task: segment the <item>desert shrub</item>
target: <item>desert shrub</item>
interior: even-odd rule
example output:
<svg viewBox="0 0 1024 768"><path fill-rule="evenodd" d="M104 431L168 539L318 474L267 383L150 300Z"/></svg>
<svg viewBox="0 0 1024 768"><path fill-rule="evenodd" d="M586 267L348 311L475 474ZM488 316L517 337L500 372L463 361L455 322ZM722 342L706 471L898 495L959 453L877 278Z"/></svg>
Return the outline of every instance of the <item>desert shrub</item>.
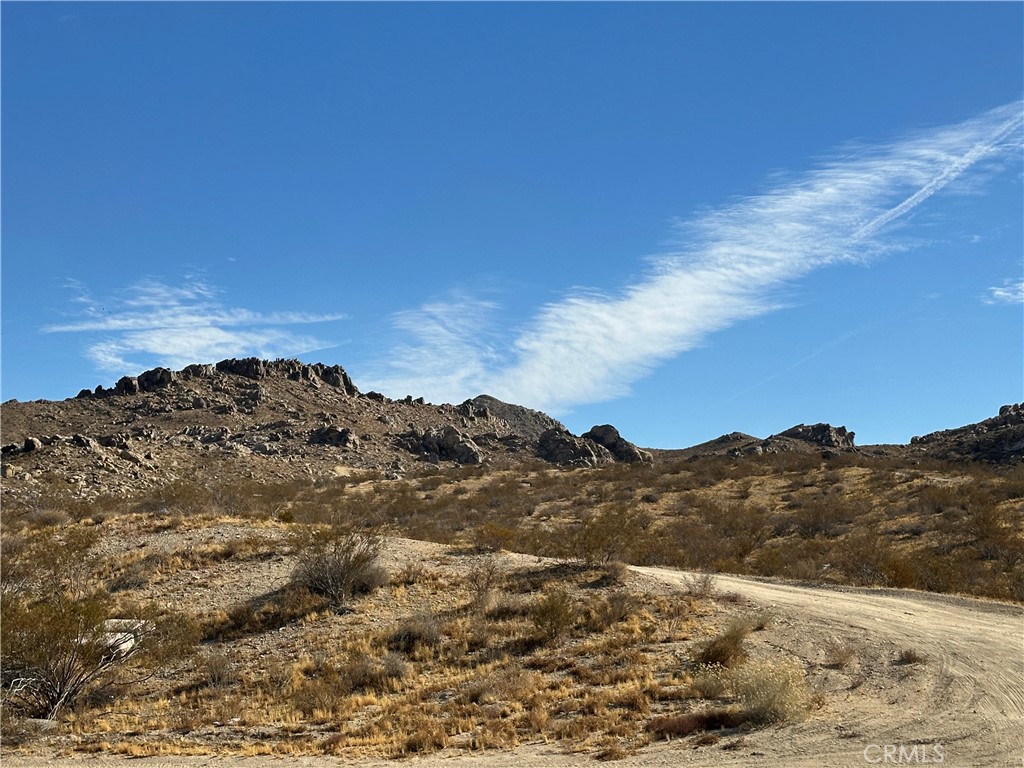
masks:
<svg viewBox="0 0 1024 768"><path fill-rule="evenodd" d="M831 668L838 669L846 668L856 660L859 648L855 645L832 640L826 643L824 650L824 665Z"/></svg>
<svg viewBox="0 0 1024 768"><path fill-rule="evenodd" d="M732 671L730 676L734 693L751 722L762 724L800 720L805 716L809 707L810 697L802 668L794 662L777 663L769 662L752 662Z"/></svg>
<svg viewBox="0 0 1024 768"><path fill-rule="evenodd" d="M423 715L407 723L403 729L404 736L401 745L400 754L422 754L434 752L444 748L448 745L448 737L444 725L436 719Z"/></svg>
<svg viewBox="0 0 1024 768"><path fill-rule="evenodd" d="M628 579L630 574L630 570L627 564L616 560L605 564L604 569L605 575L605 579L609 584L618 585L624 585Z"/></svg>
<svg viewBox="0 0 1024 768"><path fill-rule="evenodd" d="M292 573L291 584L295 587L325 597L334 607L343 606L356 595L369 593L387 583L387 574L378 562L383 543L379 535L362 533L332 526L325 528L310 528L296 535L294 541L297 563Z"/></svg>
<svg viewBox="0 0 1024 768"><path fill-rule="evenodd" d="M94 536L77 528L62 532L48 531L23 542L12 551L5 546L3 588L0 592L0 662L3 703L31 717L52 718L87 697L103 698L104 692L131 679L133 671L155 667L173 657L191 652L195 645L194 625L181 617L162 616L150 608L122 606L116 614L113 599L90 580Z"/></svg>
<svg viewBox="0 0 1024 768"><path fill-rule="evenodd" d="M762 631L768 628L777 618L777 614L772 608L760 608L749 613L743 618L750 624L752 631Z"/></svg>
<svg viewBox="0 0 1024 768"><path fill-rule="evenodd" d="M412 674L412 667L400 654L389 653L379 659L353 655L344 663L341 674L347 680L350 691L370 690L388 692L397 682L407 679Z"/></svg>
<svg viewBox="0 0 1024 768"><path fill-rule="evenodd" d="M734 620L718 635L698 645L693 654L694 661L699 664L711 664L726 667L733 667L746 659L746 650L743 642L751 630L750 623L740 620Z"/></svg>
<svg viewBox="0 0 1024 768"><path fill-rule="evenodd" d="M239 678L238 673L228 655L220 650L209 655L203 662L201 669L203 685L216 688L229 686L237 682Z"/></svg>
<svg viewBox="0 0 1024 768"><path fill-rule="evenodd" d="M720 667L714 666L701 665L694 671L690 685L690 690L700 698L707 699L720 699L726 696L729 688L729 684L726 671Z"/></svg>
<svg viewBox="0 0 1024 768"><path fill-rule="evenodd" d="M412 653L421 648L429 648L439 645L443 637L439 620L433 613L425 612L409 618L402 622L388 637L387 644L390 650Z"/></svg>
<svg viewBox="0 0 1024 768"><path fill-rule="evenodd" d="M683 592L694 597L706 599L714 597L717 593L717 583L714 575L708 572L694 572L683 577Z"/></svg>
<svg viewBox="0 0 1024 768"><path fill-rule="evenodd" d="M481 552L493 552L511 548L516 538L516 531L514 527L491 520L473 529L471 536L474 547Z"/></svg>
<svg viewBox="0 0 1024 768"><path fill-rule="evenodd" d="M800 536L811 538L818 535L829 537L837 536L842 526L867 513L869 509L863 501L846 499L832 495L816 496L796 503L796 508L791 517L792 525Z"/></svg>
<svg viewBox="0 0 1024 768"><path fill-rule="evenodd" d="M461 699L465 702L479 704L492 704L503 701L525 701L535 692L543 688L544 682L543 676L536 672L527 672L516 666L500 670L472 681L462 690Z"/></svg>
<svg viewBox="0 0 1024 768"><path fill-rule="evenodd" d="M900 650L896 658L896 663L902 665L910 665L924 663L928 662L928 656L922 653L916 649L911 647L907 647Z"/></svg>
<svg viewBox="0 0 1024 768"><path fill-rule="evenodd" d="M568 633L574 626L578 615L578 611L576 603L566 590L560 588L550 592L536 600L530 611L530 617L535 627L546 640L554 640Z"/></svg>
<svg viewBox="0 0 1024 768"><path fill-rule="evenodd" d="M590 602L587 607L587 626L594 631L603 631L624 620L636 612L639 604L636 596L628 592L619 590Z"/></svg>
<svg viewBox="0 0 1024 768"><path fill-rule="evenodd" d="M710 569L726 548L722 536L710 525L700 520L689 517L671 519L659 531L665 544L663 549L667 550L664 562L669 565L699 569Z"/></svg>
<svg viewBox="0 0 1024 768"><path fill-rule="evenodd" d="M630 551L642 540L652 522L652 518L647 512L635 509L627 504L616 504L589 516L582 522L571 537L572 544L570 550L575 557L588 564L607 563L617 560L628 560Z"/></svg>

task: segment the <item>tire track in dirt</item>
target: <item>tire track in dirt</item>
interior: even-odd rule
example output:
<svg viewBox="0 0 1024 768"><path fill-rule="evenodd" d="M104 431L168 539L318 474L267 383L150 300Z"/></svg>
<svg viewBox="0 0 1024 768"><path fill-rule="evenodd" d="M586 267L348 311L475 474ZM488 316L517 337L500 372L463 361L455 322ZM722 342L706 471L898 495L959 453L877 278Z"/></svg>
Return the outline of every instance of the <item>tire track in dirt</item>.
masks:
<svg viewBox="0 0 1024 768"><path fill-rule="evenodd" d="M792 747L773 750L774 765L868 765L863 751L870 745L918 745L920 755L927 746L932 763L938 758L933 745L941 744L945 766L1024 766L1024 610L1015 605L905 590L801 586L717 574L718 589L736 592L755 603L774 606L793 623L773 644L800 656L799 638L830 632L845 637L866 635L873 647L875 664L886 661L885 649L912 648L927 657L927 663L902 669L889 662L898 677L905 675L906 690L899 691L900 679L890 698L850 697L840 710L851 745L838 755L834 737L809 741L794 730ZM688 574L668 569L637 567L636 571L674 584L685 585ZM869 750L868 757L884 756L877 750ZM718 755L715 764L729 764Z"/></svg>

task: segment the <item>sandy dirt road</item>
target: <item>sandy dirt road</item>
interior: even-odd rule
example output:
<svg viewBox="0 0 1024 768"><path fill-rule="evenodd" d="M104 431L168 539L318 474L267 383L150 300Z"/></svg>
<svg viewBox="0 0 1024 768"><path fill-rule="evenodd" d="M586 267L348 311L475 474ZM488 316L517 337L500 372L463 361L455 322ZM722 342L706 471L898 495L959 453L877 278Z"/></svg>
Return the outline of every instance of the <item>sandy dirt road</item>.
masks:
<svg viewBox="0 0 1024 768"><path fill-rule="evenodd" d="M789 766L897 764L903 746L903 764L939 764L954 766L1024 766L1024 611L1016 606L912 591L797 586L730 576L717 576L718 588L738 593L757 604L775 606L784 630L772 641L810 666L818 663L823 637L859 646L868 691L836 696L827 716L763 732L770 740L758 746L760 764ZM710 765L753 764L751 752L735 756L720 752L711 759L678 760L677 764ZM928 661L912 668L892 663L903 647L926 654ZM684 574L664 569L635 569L680 584ZM898 747L886 763L885 745ZM916 763L912 752L918 746Z"/></svg>
<svg viewBox="0 0 1024 768"><path fill-rule="evenodd" d="M796 657L810 669L812 680L827 692L825 706L804 722L774 726L695 749L688 741L660 742L616 763L621 766L758 766L788 768L819 766L929 765L984 767L1024 766L1024 608L1005 604L909 591L808 586L717 575L716 588L743 596L739 611L755 606L771 606L778 616L771 630L757 635L761 650ZM557 745L532 744L507 752L472 754L447 752L406 761L427 767L460 766L483 768L595 766L592 755L565 755ZM350 764L344 760L324 758L158 758L143 759L152 768L190 768L243 765L248 768ZM112 756L59 758L8 756L3 763L11 768L34 768L69 764L102 768L125 762ZM853 684L823 662L823 651L831 642L858 649ZM634 567L635 572L683 587L687 574L669 569ZM896 655L908 647L928 657L925 663L909 665L896 664ZM357 765L394 766L396 761L358 761Z"/></svg>

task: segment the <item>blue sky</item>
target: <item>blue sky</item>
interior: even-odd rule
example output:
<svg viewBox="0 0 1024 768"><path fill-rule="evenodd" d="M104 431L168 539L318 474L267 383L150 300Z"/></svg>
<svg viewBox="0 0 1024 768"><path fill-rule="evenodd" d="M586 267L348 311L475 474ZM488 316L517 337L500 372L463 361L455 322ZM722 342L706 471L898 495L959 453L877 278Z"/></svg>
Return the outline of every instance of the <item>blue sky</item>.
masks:
<svg viewBox="0 0 1024 768"><path fill-rule="evenodd" d="M609 421L640 445L681 448L735 429L763 436L802 422L827 421L854 429L859 443L893 442L992 416L1001 404L1024 400L1023 6L1019 3L714 4L4 3L2 13L2 398L58 399L148 368L255 355L342 364L360 388L454 403L483 392L553 413L577 433Z"/></svg>

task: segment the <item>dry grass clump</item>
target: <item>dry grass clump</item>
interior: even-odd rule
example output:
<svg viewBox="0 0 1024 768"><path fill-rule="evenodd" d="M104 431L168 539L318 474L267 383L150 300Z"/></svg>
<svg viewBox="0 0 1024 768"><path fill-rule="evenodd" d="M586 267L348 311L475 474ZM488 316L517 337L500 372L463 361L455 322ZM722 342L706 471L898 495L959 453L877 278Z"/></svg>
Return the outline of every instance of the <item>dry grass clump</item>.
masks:
<svg viewBox="0 0 1024 768"><path fill-rule="evenodd" d="M409 654L431 649L439 645L443 639L441 623L436 614L429 612L422 612L405 620L390 634L387 640L387 647L394 651L399 651Z"/></svg>
<svg viewBox="0 0 1024 768"><path fill-rule="evenodd" d="M751 626L749 622L742 619L733 619L720 634L698 645L693 654L694 663L705 665L718 665L724 667L733 667L745 661L747 656L744 641L751 631Z"/></svg>
<svg viewBox="0 0 1024 768"><path fill-rule="evenodd" d="M843 669L849 666L856 661L860 648L856 644L838 642L833 640L828 642L825 646L824 651L824 666L837 669Z"/></svg>
<svg viewBox="0 0 1024 768"><path fill-rule="evenodd" d="M715 707L704 710L677 715L655 718L648 725L648 730L656 737L668 739L675 737L684 737L695 733L713 730L736 729L750 720L749 714L735 707Z"/></svg>
<svg viewBox="0 0 1024 768"><path fill-rule="evenodd" d="M732 671L730 677L733 691L742 708L743 712L753 723L760 724L803 720L809 708L810 696L803 669L794 662L776 662L758 661L748 663Z"/></svg>
<svg viewBox="0 0 1024 768"><path fill-rule="evenodd" d="M909 665L926 663L930 658L913 647L907 647L900 650L896 658L896 663L902 665Z"/></svg>
<svg viewBox="0 0 1024 768"><path fill-rule="evenodd" d="M690 691L698 697L711 700L724 698L729 692L729 676L723 668L714 666L701 666L694 671L689 687Z"/></svg>

